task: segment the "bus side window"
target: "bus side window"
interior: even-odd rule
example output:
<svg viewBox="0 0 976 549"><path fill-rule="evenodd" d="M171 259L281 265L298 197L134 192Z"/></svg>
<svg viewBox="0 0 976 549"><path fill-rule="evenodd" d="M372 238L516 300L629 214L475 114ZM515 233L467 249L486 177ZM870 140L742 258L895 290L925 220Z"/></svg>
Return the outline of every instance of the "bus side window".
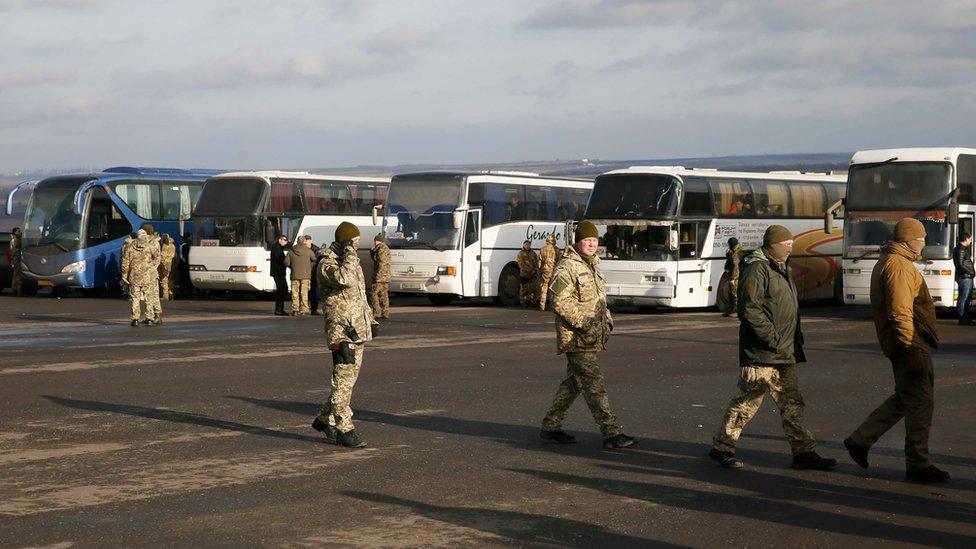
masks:
<svg viewBox="0 0 976 549"><path fill-rule="evenodd" d="M825 183L824 187L826 192L827 204L828 207L840 200L844 198L846 188L846 184L837 184ZM835 214L839 218L843 217L846 209L841 205Z"/></svg>
<svg viewBox="0 0 976 549"><path fill-rule="evenodd" d="M739 180L715 179L710 179L709 183L712 189L716 212L721 216L750 217L754 215L754 201L752 191L747 182Z"/></svg>
<svg viewBox="0 0 976 549"><path fill-rule="evenodd" d="M679 259L693 259L698 257L697 249L698 247L697 243L698 239L697 223L681 223L679 229Z"/></svg>
<svg viewBox="0 0 976 549"><path fill-rule="evenodd" d="M508 185L496 183L487 183L485 187L484 208L485 226L489 226L510 221L519 221L525 219L525 214L523 192L523 187L519 185Z"/></svg>
<svg viewBox="0 0 976 549"><path fill-rule="evenodd" d="M87 245L92 246L104 243L131 234L132 228L130 224L113 203L104 189L97 187L92 190L88 215L87 234Z"/></svg>
<svg viewBox="0 0 976 549"><path fill-rule="evenodd" d="M754 180L750 182L755 196L755 212L758 217L778 217L787 215L788 209L788 193L786 189L786 185L782 182L776 181Z"/></svg>
<svg viewBox="0 0 976 549"><path fill-rule="evenodd" d="M959 191L958 196L958 202L965 204L972 204L976 203L976 155L959 155L957 162L957 183Z"/></svg>
<svg viewBox="0 0 976 549"><path fill-rule="evenodd" d="M527 220L555 220L555 196L552 187L542 187L528 186L525 188L526 200L525 208Z"/></svg>
<svg viewBox="0 0 976 549"><path fill-rule="evenodd" d="M793 215L799 217L820 217L825 213L824 194L823 188L819 183L795 182L790 185L790 191L792 195Z"/></svg>
<svg viewBox="0 0 976 549"><path fill-rule="evenodd" d="M682 215L713 215L712 203L707 182L701 178L684 178L684 193L682 207Z"/></svg>

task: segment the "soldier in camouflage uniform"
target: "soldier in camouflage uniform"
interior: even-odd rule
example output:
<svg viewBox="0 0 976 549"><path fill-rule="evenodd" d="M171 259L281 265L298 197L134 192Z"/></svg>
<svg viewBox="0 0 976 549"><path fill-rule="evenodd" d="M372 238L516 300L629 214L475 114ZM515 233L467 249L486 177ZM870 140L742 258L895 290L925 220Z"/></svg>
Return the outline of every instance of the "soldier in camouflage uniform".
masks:
<svg viewBox="0 0 976 549"><path fill-rule="evenodd" d="M173 278L175 274L176 247L174 242L168 233L161 236L161 265L159 277L161 299L166 300L171 300L173 296Z"/></svg>
<svg viewBox="0 0 976 549"><path fill-rule="evenodd" d="M722 315L728 317L737 312L738 304L738 284L740 273L740 266L743 250L737 238L732 237L728 239L728 249L726 253L726 260L724 270L728 275L729 289L729 309Z"/></svg>
<svg viewBox="0 0 976 549"><path fill-rule="evenodd" d="M783 429L789 441L793 456L792 468L827 470L836 466L836 460L820 457L815 450L816 443L812 435L803 425L805 405L797 383L796 365L805 361L796 289L787 260L792 250L793 236L784 226L772 225L765 232L762 247L745 257L738 298L739 334L739 394L730 401L724 413L720 427L714 437L709 457L725 468L734 469L742 468L743 464L735 455L736 445L743 429L759 410L767 390L779 409Z"/></svg>
<svg viewBox="0 0 976 549"><path fill-rule="evenodd" d="M375 319L389 319L389 285L391 278L390 266L391 262L391 254L390 249L384 240L383 234L377 234L374 238L374 246L370 253L374 264L373 273L373 278L370 290L371 304L373 314Z"/></svg>
<svg viewBox="0 0 976 549"><path fill-rule="evenodd" d="M554 268L561 256L561 252L556 245L556 238L555 234L549 234L546 239L546 243L539 251L541 276L539 306L541 310L546 310L547 304L548 287L551 281Z"/></svg>
<svg viewBox="0 0 976 549"><path fill-rule="evenodd" d="M125 254L121 268L123 288L127 288L131 303L131 325L136 327L142 315L142 305L145 305L146 323L151 326L161 321L161 308L159 304L158 270L160 263L160 251L158 246L155 242L144 230L140 230L136 240L129 247Z"/></svg>
<svg viewBox="0 0 976 549"><path fill-rule="evenodd" d="M22 292L22 233L20 227L13 229L8 247L8 257L9 265L12 269L12 273L11 288L14 295L19 296Z"/></svg>
<svg viewBox="0 0 976 549"><path fill-rule="evenodd" d="M623 433L616 417L610 408L602 372L598 366L597 353L605 349L605 344L613 327L612 317L607 307L604 278L595 254L599 243L597 228L588 221L581 221L575 230L576 244L566 248L564 255L556 265L549 291L557 329L557 354L567 354L567 376L560 384L551 407L542 422L541 438L562 444L575 442L575 438L561 428L567 411L578 395L582 394L604 438L603 446L607 448L624 448L634 444L635 440Z"/></svg>
<svg viewBox="0 0 976 549"><path fill-rule="evenodd" d="M358 256L359 228L348 222L342 222L336 230L335 241L322 256L317 273L319 287L323 297L326 339L332 352L334 366L332 378L330 399L312 423L313 428L325 434L326 440L342 446L356 448L366 446L356 433L352 421L351 396L362 364L364 345L373 338L375 323L372 312L367 302L365 279Z"/></svg>
<svg viewBox="0 0 976 549"><path fill-rule="evenodd" d="M531 241L525 240L521 249L518 253L517 257L520 279L519 302L523 307L529 306L535 301L536 293L537 277L539 273L539 258L535 252L531 249Z"/></svg>

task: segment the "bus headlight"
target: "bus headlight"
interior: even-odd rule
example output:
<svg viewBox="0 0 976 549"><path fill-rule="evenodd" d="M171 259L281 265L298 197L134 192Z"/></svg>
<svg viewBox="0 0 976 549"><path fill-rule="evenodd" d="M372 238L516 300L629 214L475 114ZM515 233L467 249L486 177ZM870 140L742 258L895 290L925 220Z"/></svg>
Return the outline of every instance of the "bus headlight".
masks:
<svg viewBox="0 0 976 549"><path fill-rule="evenodd" d="M187 268L191 271L205 271L207 270L205 266L201 265L192 265L192 264Z"/></svg>
<svg viewBox="0 0 976 549"><path fill-rule="evenodd" d="M82 260L77 262L71 263L65 266L61 270L61 274L76 273L81 272L85 270L86 265L86 261Z"/></svg>
<svg viewBox="0 0 976 549"><path fill-rule="evenodd" d="M456 266L442 266L437 268L437 275L456 276Z"/></svg>
<svg viewBox="0 0 976 549"><path fill-rule="evenodd" d="M229 269L230 272L257 272L256 266L231 266Z"/></svg>

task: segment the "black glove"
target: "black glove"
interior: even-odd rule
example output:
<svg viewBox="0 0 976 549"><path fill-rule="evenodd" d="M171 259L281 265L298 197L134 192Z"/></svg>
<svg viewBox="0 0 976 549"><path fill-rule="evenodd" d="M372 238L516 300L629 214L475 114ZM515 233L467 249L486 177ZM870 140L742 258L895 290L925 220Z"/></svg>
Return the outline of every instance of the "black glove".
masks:
<svg viewBox="0 0 976 549"><path fill-rule="evenodd" d="M351 343L344 341L339 344L338 349L333 351L333 360L335 365L344 364L355 364L356 358L356 354Z"/></svg>

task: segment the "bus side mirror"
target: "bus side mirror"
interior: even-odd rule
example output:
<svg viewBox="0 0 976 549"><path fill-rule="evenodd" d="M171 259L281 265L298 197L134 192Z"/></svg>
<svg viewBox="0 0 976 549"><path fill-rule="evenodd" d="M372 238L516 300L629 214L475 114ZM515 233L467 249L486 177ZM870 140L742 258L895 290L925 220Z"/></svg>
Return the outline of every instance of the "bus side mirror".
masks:
<svg viewBox="0 0 976 549"><path fill-rule="evenodd" d="M462 229L465 214L465 210L456 210L452 212L452 220L454 229Z"/></svg>
<svg viewBox="0 0 976 549"><path fill-rule="evenodd" d="M669 246L671 251L677 251L679 248L679 236L677 230L671 229L669 235Z"/></svg>
<svg viewBox="0 0 976 549"><path fill-rule="evenodd" d="M88 192L94 185L94 181L88 181L80 186L76 192L73 203L73 213L77 215L81 215L84 213Z"/></svg>
<svg viewBox="0 0 976 549"><path fill-rule="evenodd" d="M39 181L35 180L32 180L30 181L24 181L13 188L8 194L6 204L6 216L13 216L13 204L15 195L19 192L25 190L32 191Z"/></svg>
<svg viewBox="0 0 976 549"><path fill-rule="evenodd" d="M959 220L959 204L956 202L951 202L948 207L947 220L948 224L958 224Z"/></svg>
<svg viewBox="0 0 976 549"><path fill-rule="evenodd" d="M379 216L380 216L379 212L383 207L383 205L377 205L372 208L372 223L375 227L379 225Z"/></svg>
<svg viewBox="0 0 976 549"><path fill-rule="evenodd" d="M836 213L844 203L844 199L840 199L828 207L824 215L824 230L825 234L831 234L832 232L835 216Z"/></svg>
<svg viewBox="0 0 976 549"><path fill-rule="evenodd" d="M566 243L566 247L575 243L575 221L571 220L567 220L565 224L564 233L564 242Z"/></svg>

